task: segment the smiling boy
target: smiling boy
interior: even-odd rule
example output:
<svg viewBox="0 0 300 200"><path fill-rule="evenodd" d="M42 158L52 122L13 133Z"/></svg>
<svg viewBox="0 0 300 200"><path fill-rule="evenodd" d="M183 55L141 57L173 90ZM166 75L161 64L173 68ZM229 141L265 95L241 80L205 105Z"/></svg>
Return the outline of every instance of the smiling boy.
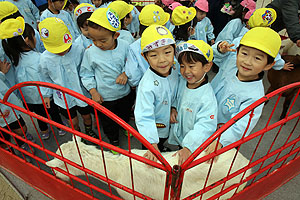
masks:
<svg viewBox="0 0 300 200"><path fill-rule="evenodd" d="M264 96L264 88L262 80L264 75L264 71L270 70L275 63L274 59L278 53L281 43L278 33L269 28L262 27L258 27L250 30L244 35L237 50L237 54L236 69L229 72L231 73L226 73L227 76L222 80L213 88L218 102L218 125L219 127L228 121L237 114L253 103L257 100ZM253 115L248 114L240 119L223 133L218 144L218 148L226 146L250 134L250 133L258 121L262 113L263 105L262 105L254 109ZM220 52L224 53L232 50L230 45L227 43L219 47ZM206 150L207 153L213 152L216 142L215 140ZM248 127L249 119L251 122Z"/></svg>

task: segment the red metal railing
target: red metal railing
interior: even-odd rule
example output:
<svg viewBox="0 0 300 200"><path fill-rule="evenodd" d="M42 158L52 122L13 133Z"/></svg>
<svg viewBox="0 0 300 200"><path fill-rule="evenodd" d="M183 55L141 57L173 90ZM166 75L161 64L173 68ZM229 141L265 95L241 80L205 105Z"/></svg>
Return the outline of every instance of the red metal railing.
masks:
<svg viewBox="0 0 300 200"><path fill-rule="evenodd" d="M8 151L0 148L0 165L53 199L87 199L98 198L103 200L104 196L114 199L122 199L112 188L116 188L120 195L123 192L130 195L130 199L152 199L156 194L144 194L136 181L135 170L139 163L150 165L163 174L163 188L158 188L157 192L163 195L161 199L224 199L233 195L232 199L258 199L267 195L298 174L300 161L299 156L300 147L299 126L299 89L293 101L285 118L277 121L283 92L292 88L299 88L300 83L292 84L275 91L262 98L238 114L218 130L193 153L181 166L173 166L146 141L136 130L110 111L82 95L68 89L52 84L40 82L24 82L16 85L7 92L0 104L4 104L12 108L16 117L16 110L20 111L25 118L27 116L26 125L35 131L34 136L39 140L35 143L27 140L14 133L11 129L0 128L0 141L22 153L18 157L11 149ZM71 95L93 107L99 140L75 130L71 122L70 127L52 121L47 112L47 118L37 115L29 110L25 101L25 110L6 101L13 91L18 90L24 102L25 100L21 87L35 86L41 96L40 87L48 87L61 92L67 106L66 95ZM208 155L203 152L206 147L214 141L220 139L221 134L244 116L249 116L248 127L253 116L254 109L268 101L270 102L264 107L272 108L270 112L265 110L260 123L260 127L247 137L243 136L240 140ZM84 148L91 148L82 145L74 136L74 150L72 156L77 156L77 161L71 160L62 148L65 142L56 133L56 128L62 129L73 135L93 142L98 148L99 158L91 168L83 155ZM100 126L97 111L104 113L129 133L126 142L126 150L107 143ZM105 149L113 150L121 154L120 159L124 156L128 158L128 168L119 170L124 173L128 172L129 182L125 184L112 178L111 169ZM49 124L55 143L55 149L51 147L40 137L38 129L35 124L36 118ZM134 150L133 140L135 139L151 151L159 161L155 162L145 159ZM190 193L186 194L187 189L185 183L189 181L196 169L204 166L199 186ZM222 177L216 175L222 161L212 162L205 164L208 160L220 159L231 151L231 156L222 168ZM23 141L36 150L36 156L30 151L25 151L16 144L16 139ZM47 167L46 163L53 158L58 159L63 163L62 167ZM6 141L3 137L3 132L11 135L15 142ZM60 180L57 172L69 177L69 183ZM240 165L241 153L247 158L247 162ZM83 176L77 177L74 169L79 170ZM31 164L25 160L26 156L31 158ZM94 170L102 167L103 171L101 173ZM108 184L99 186L99 180ZM148 168L147 173L151 173L152 168ZM129 138L131 133L134 138ZM248 126L243 132L246 133ZM246 188L242 190L246 184Z"/></svg>

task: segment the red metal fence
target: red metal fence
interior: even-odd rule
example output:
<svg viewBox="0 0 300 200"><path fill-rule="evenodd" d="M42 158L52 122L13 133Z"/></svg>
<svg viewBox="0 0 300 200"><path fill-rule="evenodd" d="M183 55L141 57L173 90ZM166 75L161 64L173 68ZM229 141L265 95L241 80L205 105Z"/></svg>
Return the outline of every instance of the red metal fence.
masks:
<svg viewBox="0 0 300 200"><path fill-rule="evenodd" d="M176 165L176 157L172 156L174 152L166 153L161 156L136 130L105 108L82 95L68 89L52 84L40 82L27 82L16 85L8 91L0 103L13 108L13 114L17 117L16 111L20 111L26 120L26 124L29 130L34 130L31 134L35 137L36 142L30 141L18 135L11 130L0 127L0 141L11 147L8 151L0 147L0 166L11 172L43 193L54 199L156 199L258 199L267 195L299 173L299 153L300 149L299 140L299 91L300 83L292 84L271 93L256 102L234 117L217 131L193 153L191 157L180 166ZM8 97L17 90L25 102L21 89L28 86L35 87L40 94L41 87L48 87L61 92L68 109L67 95L73 96L93 107L95 126L99 139L94 138L75 130L72 123L68 126L52 121L47 112L47 119L30 111L24 102L25 109L7 102ZM253 133L232 144L205 156L204 150L211 142L218 140L223 132L244 116L249 116L249 125L253 116L253 110L267 101L269 101L259 123ZM97 110L114 120L116 124L129 132L125 142L121 143L121 148L109 144L102 130ZM297 93L284 120L278 120L281 112L282 92L292 88L297 88ZM52 145L46 140L41 139L36 123L36 118L49 124L53 137L51 137ZM142 144L157 156L158 162L153 162L142 157L145 151L134 149L140 148ZM16 142L16 138L30 145L30 151L24 151ZM57 127L69 133L62 137L57 134ZM86 145L81 142L80 137L90 141L95 145ZM12 136L12 141L5 140L2 133L6 133ZM119 155L112 155L109 150L119 151ZM27 157L31 157L31 162L26 161ZM1 116L5 116L4 111L0 111ZM217 158L217 162L209 162ZM25 130L22 131L25 137Z"/></svg>

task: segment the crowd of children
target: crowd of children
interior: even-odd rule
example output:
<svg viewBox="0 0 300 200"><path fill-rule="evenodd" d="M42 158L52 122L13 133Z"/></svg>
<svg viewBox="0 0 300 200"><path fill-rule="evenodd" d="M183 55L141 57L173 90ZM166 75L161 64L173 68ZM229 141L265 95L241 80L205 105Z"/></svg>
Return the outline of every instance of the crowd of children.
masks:
<svg viewBox="0 0 300 200"><path fill-rule="evenodd" d="M179 165L183 163L197 148L221 126L242 110L264 95L262 79L265 71L271 68L291 70L291 65L283 61L278 53L281 43L279 35L268 27L276 18L276 12L271 8L256 9L256 3L251 0L244 0L240 2L238 9L229 12L234 17L216 37L213 32L213 25L206 15L209 11L208 0L184 1L162 0L159 5L151 4L144 6L140 12L129 1L89 0L82 1L48 0L48 8L39 15L35 8L30 12L24 7L9 1L0 1L0 61L0 99L13 84L28 81L42 81L56 84L73 90L104 106L128 123L133 104L135 121L138 131L158 152L168 151L164 143L178 145ZM77 110L83 119L86 134L98 138L92 129L92 109L85 103L71 96L66 96L69 112L60 92L45 88L41 89L42 100L36 88L23 88L24 100L23 104L16 93L8 101L21 107L25 105L30 110L42 116L46 116L43 104L43 99L52 119L62 124L59 113L67 119L71 116L69 123L78 131L80 131ZM247 128L246 135L249 135L262 114L262 105L255 110L251 123L248 127L249 114L245 116L224 132L219 140L210 144L205 151L208 153L228 145L240 139ZM5 128L9 125L18 134L24 137L33 138L29 134L23 136L20 128L26 129L26 125L20 114L17 115L22 127L16 123L17 118L12 116L10 108L0 105L1 111L0 125ZM110 118L99 112L98 114L105 134L112 145L119 146L119 127ZM208 82L208 74L214 62L221 69L211 83ZM47 124L38 120L42 140L50 137ZM158 159L148 150L144 157L154 161ZM58 130L59 135L65 135L64 131ZM21 141L16 141L22 146L28 149ZM5 139L9 139L9 135L4 135ZM28 2L29 7L34 7Z"/></svg>

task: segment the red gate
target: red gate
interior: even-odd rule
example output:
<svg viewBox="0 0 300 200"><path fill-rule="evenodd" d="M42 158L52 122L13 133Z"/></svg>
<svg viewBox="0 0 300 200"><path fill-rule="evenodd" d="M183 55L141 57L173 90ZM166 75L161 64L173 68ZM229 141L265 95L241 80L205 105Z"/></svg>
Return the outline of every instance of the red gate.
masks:
<svg viewBox="0 0 300 200"><path fill-rule="evenodd" d="M175 165L173 157L168 154L160 155L136 130L105 108L82 95L68 89L52 84L40 82L25 82L16 85L8 91L0 103L12 108L13 114L17 117L16 111L20 111L31 129L35 130L34 136L37 140L35 143L19 136L10 129L8 130L0 127L0 141L11 147L8 151L0 148L0 166L6 169L48 196L54 199L105 199L105 197L116 199L219 199L229 198L236 199L258 199L267 195L298 174L300 161L299 156L300 146L299 128L298 124L299 120L299 89L285 118L278 121L281 106L278 106L281 101L283 91L293 88L299 88L300 82L282 88L267 95L256 102L234 117L217 131L193 153L191 157L181 166ZM21 88L30 86L35 87L41 96L40 87L47 87L61 92L68 110L67 95L73 96L93 107L97 132L99 140L75 130L71 122L70 127L52 121L46 109L47 119L29 111L25 101L24 105L25 109L9 103L8 98L16 89L24 100ZM243 116L250 116L248 126L253 116L253 110L266 101L270 101L265 107L271 108L271 112L264 112L262 118L267 119L260 122L262 128L256 128L252 134L234 143L208 155L201 154L208 145L215 140L219 140L221 134ZM104 113L129 133L125 144L121 144L122 149L109 144L102 133L97 111ZM41 139L36 123L36 118L49 124L55 143L54 148ZM136 140L147 148L158 158L159 162L153 162L142 157L142 150L134 150L133 140ZM66 142L56 134L58 128L67 131L73 141ZM30 151L25 151L16 144L16 139L26 142L30 147ZM96 145L85 145L79 141L80 137L92 142ZM3 136L4 132L12 136L13 142L5 140ZM46 162L54 159L57 165L46 166ZM107 150L119 151L120 155L114 156ZM26 157L31 157L31 163L26 161ZM15 149L19 154L15 155L11 149ZM207 162L215 159L219 158L217 162ZM5 116L4 111L0 111L1 116ZM63 177L65 181L58 179ZM36 153L32 154L34 148Z"/></svg>

